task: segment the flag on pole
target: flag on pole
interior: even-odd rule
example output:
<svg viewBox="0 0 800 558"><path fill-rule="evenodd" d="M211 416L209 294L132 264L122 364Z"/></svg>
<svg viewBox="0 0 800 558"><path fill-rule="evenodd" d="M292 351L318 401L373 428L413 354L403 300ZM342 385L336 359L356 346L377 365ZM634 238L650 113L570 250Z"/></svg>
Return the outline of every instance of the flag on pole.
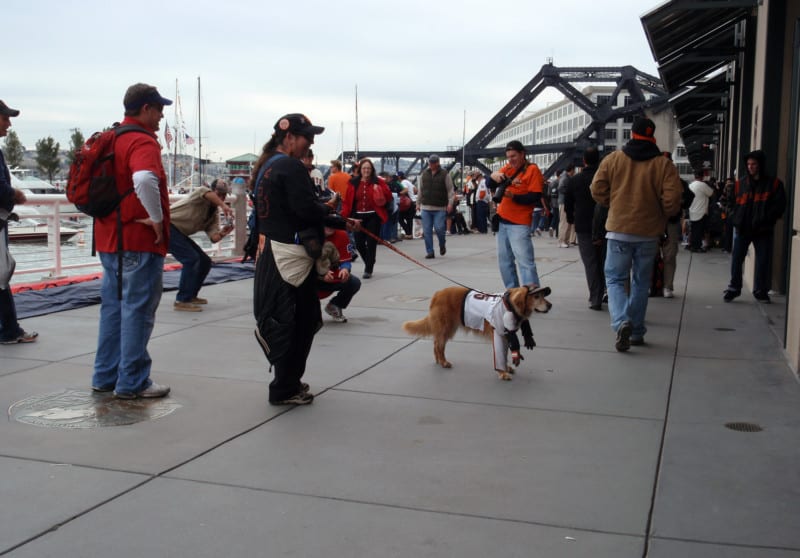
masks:
<svg viewBox="0 0 800 558"><path fill-rule="evenodd" d="M165 132L164 132L166 144L168 149L170 148L170 145L173 139L173 136L167 121L165 119Z"/></svg>
<svg viewBox="0 0 800 558"><path fill-rule="evenodd" d="M185 143L188 145L193 145L195 142L195 140L190 136L186 133L184 131L185 139Z"/></svg>

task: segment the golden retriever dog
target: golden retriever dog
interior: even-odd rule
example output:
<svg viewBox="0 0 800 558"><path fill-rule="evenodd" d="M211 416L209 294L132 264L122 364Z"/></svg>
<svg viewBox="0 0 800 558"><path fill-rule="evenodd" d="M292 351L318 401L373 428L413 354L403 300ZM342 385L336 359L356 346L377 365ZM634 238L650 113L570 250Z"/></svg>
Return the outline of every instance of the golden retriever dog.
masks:
<svg viewBox="0 0 800 558"><path fill-rule="evenodd" d="M534 312L547 313L553 305L544 298L550 294L550 288L532 285L508 289L504 293L488 294L462 287L450 287L436 292L431 299L428 316L420 320L405 322L402 327L409 334L421 337L434 337L434 360L445 369L452 366L445 356L445 346L459 328L493 339L494 353L494 368L502 380L511 381L514 369L506 359L510 348L513 366L518 366L522 358L516 331L522 329L526 349L532 349L535 344L528 319Z"/></svg>

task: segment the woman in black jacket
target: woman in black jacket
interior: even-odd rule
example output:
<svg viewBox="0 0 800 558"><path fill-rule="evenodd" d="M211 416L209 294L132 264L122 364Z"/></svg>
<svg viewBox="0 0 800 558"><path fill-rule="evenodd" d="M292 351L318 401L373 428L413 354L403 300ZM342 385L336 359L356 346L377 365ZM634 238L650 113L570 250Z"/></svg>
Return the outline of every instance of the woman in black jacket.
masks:
<svg viewBox="0 0 800 558"><path fill-rule="evenodd" d="M274 367L275 376L269 386L269 402L274 405L305 405L314 401L308 385L301 381L315 334L323 324L317 293L314 260L324 241L324 225L344 228L343 221L330 218L331 208L317 199L309 173L301 160L313 142L314 136L325 129L314 125L303 114L289 114L279 120L254 169L252 183L254 187L259 235L259 246L254 284L254 314L258 324L254 334L267 358Z"/></svg>

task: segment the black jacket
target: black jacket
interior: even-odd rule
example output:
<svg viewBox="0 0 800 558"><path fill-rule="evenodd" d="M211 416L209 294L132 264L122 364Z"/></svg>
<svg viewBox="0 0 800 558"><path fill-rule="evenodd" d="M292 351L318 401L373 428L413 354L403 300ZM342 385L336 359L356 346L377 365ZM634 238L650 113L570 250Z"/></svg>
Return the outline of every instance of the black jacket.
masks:
<svg viewBox="0 0 800 558"><path fill-rule="evenodd" d="M598 165L584 167L583 172L577 173L568 179L565 188L565 209L568 223L575 224L575 233L591 233L594 213L595 202L591 194L591 184L598 167Z"/></svg>
<svg viewBox="0 0 800 558"><path fill-rule="evenodd" d="M765 234L771 232L777 221L784 213L786 206L786 196L783 183L777 178L766 176L765 157L762 151L758 150L747 154L745 159L755 158L759 164L759 179L755 180L750 175L746 175L742 180L735 183L734 190L734 205L731 221L741 234Z"/></svg>
<svg viewBox="0 0 800 558"><path fill-rule="evenodd" d="M314 191L314 186L307 169L300 160L292 157L281 157L273 162L258 184L256 203L259 232L271 239L283 243L290 244L296 242L296 233L315 228L320 239L324 238L323 225L324 219L331 211L330 207L319 201Z"/></svg>

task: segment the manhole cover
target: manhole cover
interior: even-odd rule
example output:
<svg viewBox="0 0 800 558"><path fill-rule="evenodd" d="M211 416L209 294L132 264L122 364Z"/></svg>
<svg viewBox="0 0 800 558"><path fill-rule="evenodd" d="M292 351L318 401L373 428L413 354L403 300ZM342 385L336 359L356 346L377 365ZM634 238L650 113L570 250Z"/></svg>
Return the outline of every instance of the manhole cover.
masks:
<svg viewBox="0 0 800 558"><path fill-rule="evenodd" d="M182 406L170 397L158 399L118 400L109 393L98 394L90 390L80 389L66 389L60 392L28 397L13 404L8 411L9 418L25 424L46 427L78 429L125 425L162 418Z"/></svg>
<svg viewBox="0 0 800 558"><path fill-rule="evenodd" d="M764 429L759 425L754 423L742 422L730 422L725 424L725 427L732 430L740 432L759 432Z"/></svg>

